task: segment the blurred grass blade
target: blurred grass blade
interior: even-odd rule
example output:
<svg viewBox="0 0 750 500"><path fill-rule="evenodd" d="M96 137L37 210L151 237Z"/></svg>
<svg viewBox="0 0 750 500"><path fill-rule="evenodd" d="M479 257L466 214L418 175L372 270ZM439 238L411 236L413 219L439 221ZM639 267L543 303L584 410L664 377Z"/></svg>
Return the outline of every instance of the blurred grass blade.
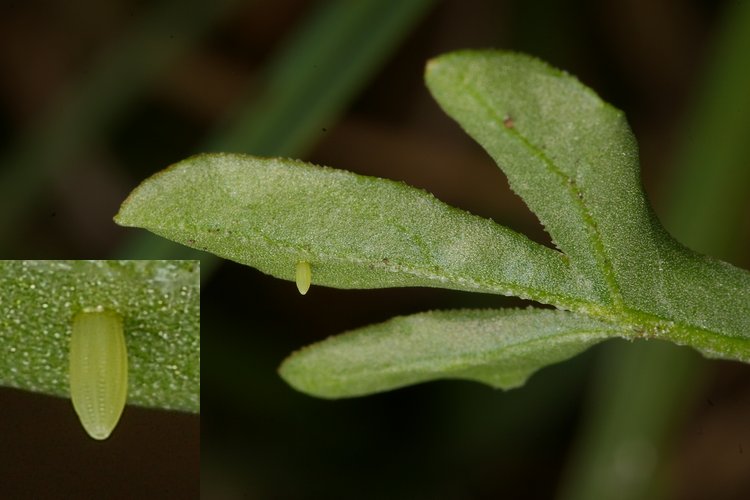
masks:
<svg viewBox="0 0 750 500"><path fill-rule="evenodd" d="M338 0L330 2L322 2L282 48L271 64L260 95L253 95L227 126L218 128L206 146L206 151L229 152L244 152L263 156L304 155L321 135L321 128L330 126L347 105L362 89L435 0L402 1L398 0Z"/></svg>
<svg viewBox="0 0 750 500"><path fill-rule="evenodd" d="M481 382L497 388L508 389L520 386L536 371L544 366L570 358L594 344L619 334L616 326L570 312L528 308L524 309L435 311L396 318L333 337L304 348L288 357L280 368L281 377L298 390L318 397L333 398L361 396L436 379L463 379Z"/></svg>
<svg viewBox="0 0 750 500"><path fill-rule="evenodd" d="M699 93L680 136L680 142L673 168L673 178L667 200L665 226L672 229L680 240L696 250L742 265L742 257L747 263L748 233L740 229L747 226L750 179L750 142L747 137L750 126L750 66L747 62L750 51L750 2L729 2L726 9L723 28L719 33L716 50L705 68L706 79L698 89Z"/></svg>
<svg viewBox="0 0 750 500"><path fill-rule="evenodd" d="M662 342L641 342L630 344L619 342L602 346L596 368L593 372L589 399L582 422L584 426L575 444L562 482L560 498L567 500L597 500L602 498L618 500L654 500L674 497L665 491L666 484L664 480L665 466L670 457L669 450L684 418L687 403L700 389L700 376L696 371L702 359L692 351Z"/></svg>
<svg viewBox="0 0 750 500"><path fill-rule="evenodd" d="M2 174L0 178L0 198L2 205L0 212L0 235L7 236L11 230L17 229L21 215L38 201L38 193L47 187L50 177L63 176L65 170L87 144L101 138L119 116L154 79L161 75L170 62L188 49L237 0L220 0L213 2L198 0L167 0L150 7L122 38L103 50L98 60L80 81L70 83L68 89L62 92L56 105L37 120L36 124L18 139L18 145L4 156ZM2 238L6 250L9 239Z"/></svg>
<svg viewBox="0 0 750 500"><path fill-rule="evenodd" d="M331 126L348 104L362 89L424 14L435 0L420 0L404 2L399 0L369 0L357 1L339 0L320 3L272 60L260 96L254 89L234 115L227 118L228 123L218 128L200 150L205 151L226 151L279 156L302 157L320 136L322 128ZM135 233L118 251L118 255L130 258L153 258L164 255L164 250L173 251L174 244L164 247L159 238L145 232ZM189 251L188 255L202 260L204 267L215 265L215 257L202 252Z"/></svg>

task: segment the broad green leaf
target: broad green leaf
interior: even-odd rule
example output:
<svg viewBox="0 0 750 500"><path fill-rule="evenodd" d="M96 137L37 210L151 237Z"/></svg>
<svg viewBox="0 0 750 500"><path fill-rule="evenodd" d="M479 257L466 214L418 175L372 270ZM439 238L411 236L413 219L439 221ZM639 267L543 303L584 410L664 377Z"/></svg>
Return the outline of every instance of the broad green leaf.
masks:
<svg viewBox="0 0 750 500"><path fill-rule="evenodd" d="M570 358L596 343L621 334L621 327L571 312L537 309L503 309L499 310L463 310L430 312L396 318L327 339L293 354L281 366L280 375L297 390L319 397L330 398L350 397L380 392L412 384L438 379L462 379L478 381L497 388L508 389L520 386L539 368Z"/></svg>
<svg viewBox="0 0 750 500"><path fill-rule="evenodd" d="M68 352L73 316L84 308L102 307L122 315L129 360L129 379L128 404L200 412L200 286L198 261L0 261L0 343L4 353L0 358L0 384L58 396L69 397L68 376Z"/></svg>
<svg viewBox="0 0 750 500"><path fill-rule="evenodd" d="M692 345L708 355L750 360L750 273L720 261L696 254L673 240L661 227L646 200L640 183L636 143L622 112L603 102L597 95L573 77L529 56L497 51L468 51L447 54L429 62L426 73L427 84L437 101L484 148L508 176L511 186L538 216L558 246L570 259L572 266L596 285L598 303L608 306L610 318L618 317L623 321L643 324L652 335Z"/></svg>
<svg viewBox="0 0 750 500"><path fill-rule="evenodd" d="M313 284L345 288L371 288L401 286L429 286L517 295L574 307L577 302L589 301L591 292L575 278L563 255L495 223L444 204L427 193L404 184L284 159L272 159L230 154L206 154L189 158L143 182L124 203L115 219L120 225L144 227L165 237L253 267L279 278L294 280L297 261L311 263Z"/></svg>

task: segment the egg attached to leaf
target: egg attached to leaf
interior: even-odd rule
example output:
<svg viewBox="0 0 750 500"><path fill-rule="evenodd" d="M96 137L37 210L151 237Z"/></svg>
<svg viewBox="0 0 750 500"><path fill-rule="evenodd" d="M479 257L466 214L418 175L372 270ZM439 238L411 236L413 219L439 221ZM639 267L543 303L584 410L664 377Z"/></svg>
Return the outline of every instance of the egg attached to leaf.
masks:
<svg viewBox="0 0 750 500"><path fill-rule="evenodd" d="M128 375L128 363L122 317L117 313L99 308L80 311L73 319L69 358L69 378L72 403L86 432L94 439L103 440L109 436L118 422L123 411L127 397Z"/></svg>

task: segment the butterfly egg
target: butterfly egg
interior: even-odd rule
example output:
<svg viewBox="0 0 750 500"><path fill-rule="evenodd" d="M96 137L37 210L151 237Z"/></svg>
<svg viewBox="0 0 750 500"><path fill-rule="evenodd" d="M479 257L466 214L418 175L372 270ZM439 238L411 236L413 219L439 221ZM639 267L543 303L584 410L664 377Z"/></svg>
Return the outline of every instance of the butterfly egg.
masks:
<svg viewBox="0 0 750 500"><path fill-rule="evenodd" d="M128 379L128 365L122 318L115 312L99 309L85 310L75 315L73 322L69 358L69 380L72 403L86 432L94 439L102 440L108 437L118 422L126 403Z"/></svg>
<svg viewBox="0 0 750 500"><path fill-rule="evenodd" d="M296 269L295 278L297 287L299 291L302 295L306 294L310 287L311 281L311 269L310 264L306 261L299 261L296 265Z"/></svg>

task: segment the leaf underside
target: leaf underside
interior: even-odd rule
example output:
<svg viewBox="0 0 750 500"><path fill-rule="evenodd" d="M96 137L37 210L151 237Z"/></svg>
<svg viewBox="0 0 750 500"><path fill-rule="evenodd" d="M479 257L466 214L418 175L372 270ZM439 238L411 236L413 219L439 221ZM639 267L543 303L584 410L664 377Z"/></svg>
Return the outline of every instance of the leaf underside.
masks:
<svg viewBox="0 0 750 500"><path fill-rule="evenodd" d="M332 398L348 397L374 393L435 379L462 379L482 382L496 388L509 389L522 385L530 375L540 367L570 358L594 344L618 334L617 326L572 312L528 308L524 310L514 309L437 311L401 317L333 337L303 349L287 359L280 368L280 374L290 385L302 391L319 397Z"/></svg>
<svg viewBox="0 0 750 500"><path fill-rule="evenodd" d="M648 203L640 183L637 146L622 112L608 105L575 78L529 56L497 51L465 51L445 55L428 62L426 84L442 108L487 151L552 237L556 249L544 247L511 230L440 202L428 193L399 183L289 160L230 154L198 155L181 162L143 182L123 204L115 220L121 225L142 227L170 239L248 265L282 279L294 280L297 262L310 263L313 285L353 288L428 286L520 296L576 313L540 311L444 312L397 319L315 345L292 356L282 367L282 375L296 388L326 397L363 394L435 378L467 378L506 388L518 385L534 370L582 351L592 343L608 337L659 338L694 347L706 355L750 362L750 273L683 247L663 230ZM488 334L479 352L471 329ZM527 344L531 329L539 336Z"/></svg>
<svg viewBox="0 0 750 500"><path fill-rule="evenodd" d="M230 154L203 154L182 161L139 186L125 202L115 220L122 225L141 226L170 239L240 262L282 279L294 280L297 262L310 261L314 284L346 288L376 288L402 286L426 286L480 291L537 298L555 294L561 299L585 300L588 291L576 288L563 255L497 224L444 204L428 193L397 182L312 165L297 161Z"/></svg>
<svg viewBox="0 0 750 500"><path fill-rule="evenodd" d="M196 412L200 412L200 274L199 261L72 261L52 260L34 261L6 261L0 261L0 344L6 354L0 357L0 385L65 397L69 397L69 345L74 315L85 309L101 308L122 316L129 365L128 404Z"/></svg>

